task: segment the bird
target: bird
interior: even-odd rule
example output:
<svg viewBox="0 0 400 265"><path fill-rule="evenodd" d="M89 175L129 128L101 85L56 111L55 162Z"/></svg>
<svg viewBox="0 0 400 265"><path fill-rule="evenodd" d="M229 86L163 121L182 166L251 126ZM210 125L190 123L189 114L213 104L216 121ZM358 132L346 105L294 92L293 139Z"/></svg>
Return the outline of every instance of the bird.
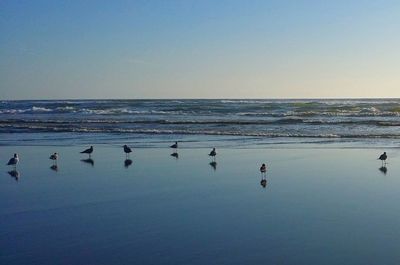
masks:
<svg viewBox="0 0 400 265"><path fill-rule="evenodd" d="M8 161L7 165L11 165L14 166L15 169L19 161L19 158L17 153L15 153L13 157Z"/></svg>
<svg viewBox="0 0 400 265"><path fill-rule="evenodd" d="M49 159L53 160L56 165L58 158L58 153L55 152L55 153L50 156Z"/></svg>
<svg viewBox="0 0 400 265"><path fill-rule="evenodd" d="M217 155L216 150L214 147L211 152L210 151L209 156L213 157L214 160L216 156Z"/></svg>
<svg viewBox="0 0 400 265"><path fill-rule="evenodd" d="M382 155L379 156L381 157L377 158L382 161L382 165L384 162L386 165L387 155L385 151Z"/></svg>
<svg viewBox="0 0 400 265"><path fill-rule="evenodd" d="M130 153L132 152L132 149L126 145L123 146L124 150L125 154L126 152L126 158L128 158Z"/></svg>
<svg viewBox="0 0 400 265"><path fill-rule="evenodd" d="M267 169L265 164L261 164L263 165L260 167L260 172L262 173L266 173Z"/></svg>
<svg viewBox="0 0 400 265"><path fill-rule="evenodd" d="M89 159L91 156L92 151L93 153L93 146L89 146L91 147L79 153L89 154Z"/></svg>
<svg viewBox="0 0 400 265"><path fill-rule="evenodd" d="M177 149L178 147L178 142L175 142L174 144L170 146L170 148Z"/></svg>

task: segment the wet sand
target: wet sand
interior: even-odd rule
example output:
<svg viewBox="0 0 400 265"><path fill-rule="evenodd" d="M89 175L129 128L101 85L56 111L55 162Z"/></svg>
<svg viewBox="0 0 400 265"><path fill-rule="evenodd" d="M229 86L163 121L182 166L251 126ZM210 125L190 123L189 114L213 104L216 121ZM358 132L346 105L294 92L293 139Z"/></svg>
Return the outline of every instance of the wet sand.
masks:
<svg viewBox="0 0 400 265"><path fill-rule="evenodd" d="M88 146L59 147L51 146L5 146L0 149L0 159L3 163L0 181L0 264L235 264L399 264L400 224L400 150L394 149L387 150L389 157L386 173L381 168L381 162L376 158L385 150L367 149L328 149L321 148L219 149L215 165L208 156L210 148L180 149L178 159L170 155L173 150L166 148L150 148L134 149L131 165L126 165L122 147L96 146L92 156L93 164L82 160L88 157L78 153ZM18 179L7 172L12 169L4 165L14 152L19 152L21 161L18 170ZM263 162L269 166L265 189L261 184L262 177L258 169ZM58 171L51 169L52 163L47 157L54 152L59 152Z"/></svg>

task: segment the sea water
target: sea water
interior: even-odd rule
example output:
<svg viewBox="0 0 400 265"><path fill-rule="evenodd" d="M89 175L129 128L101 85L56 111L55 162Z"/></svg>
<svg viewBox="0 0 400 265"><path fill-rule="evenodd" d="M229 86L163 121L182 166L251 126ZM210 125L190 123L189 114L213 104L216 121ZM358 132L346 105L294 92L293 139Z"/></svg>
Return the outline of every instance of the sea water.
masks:
<svg viewBox="0 0 400 265"><path fill-rule="evenodd" d="M397 146L400 141L400 99L328 99L320 100L314 99L292 100L205 100L46 100L0 101L0 145L37 144L49 144L53 143L69 145L73 144L130 142L140 146L162 147L166 141L176 140L187 141L187 147L197 147L204 146L204 142L213 142L212 145L237 146L243 143L247 145L277 143L345 143L367 145Z"/></svg>

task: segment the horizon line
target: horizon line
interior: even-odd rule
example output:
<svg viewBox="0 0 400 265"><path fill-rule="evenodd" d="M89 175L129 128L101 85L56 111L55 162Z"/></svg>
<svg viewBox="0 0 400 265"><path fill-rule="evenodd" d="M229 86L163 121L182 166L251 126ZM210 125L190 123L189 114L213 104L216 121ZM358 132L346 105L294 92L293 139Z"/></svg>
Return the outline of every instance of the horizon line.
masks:
<svg viewBox="0 0 400 265"><path fill-rule="evenodd" d="M269 98L57 98L39 99L41 98L33 99L4 99L0 100L1 101L53 101L58 100L65 101L72 100L81 101L88 100L86 101L109 100L167 100L376 100L389 99L396 100L400 99L400 97L343 97L345 98L337 97L312 97L308 98L298 97L273 97Z"/></svg>

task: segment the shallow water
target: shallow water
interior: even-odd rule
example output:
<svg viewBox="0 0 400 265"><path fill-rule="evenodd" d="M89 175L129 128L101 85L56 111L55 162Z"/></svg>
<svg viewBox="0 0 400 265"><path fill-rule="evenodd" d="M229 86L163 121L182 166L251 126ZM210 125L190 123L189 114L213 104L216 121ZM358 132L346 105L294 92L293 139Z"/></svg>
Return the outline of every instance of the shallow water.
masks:
<svg viewBox="0 0 400 265"><path fill-rule="evenodd" d="M0 161L6 161L14 151L21 155L18 181L7 173L8 168L3 165L0 181L0 264L297 264L400 264L400 255L397 248L400 242L400 213L398 209L400 178L400 151L393 149L388 152L389 160L386 174L379 169L381 165L376 158L382 150L366 149L284 149L243 149L219 148L216 169L209 164L208 149L201 148L180 150L178 160L170 156L171 150L164 148L137 148L131 157L132 165L125 167L123 149L111 146L95 146L93 165L80 161L87 157L77 153L85 147L6 146L0 149ZM260 184L261 177L258 168L262 162L267 162L269 168L265 189ZM61 153L57 172L50 169L52 162L46 158L54 151Z"/></svg>

